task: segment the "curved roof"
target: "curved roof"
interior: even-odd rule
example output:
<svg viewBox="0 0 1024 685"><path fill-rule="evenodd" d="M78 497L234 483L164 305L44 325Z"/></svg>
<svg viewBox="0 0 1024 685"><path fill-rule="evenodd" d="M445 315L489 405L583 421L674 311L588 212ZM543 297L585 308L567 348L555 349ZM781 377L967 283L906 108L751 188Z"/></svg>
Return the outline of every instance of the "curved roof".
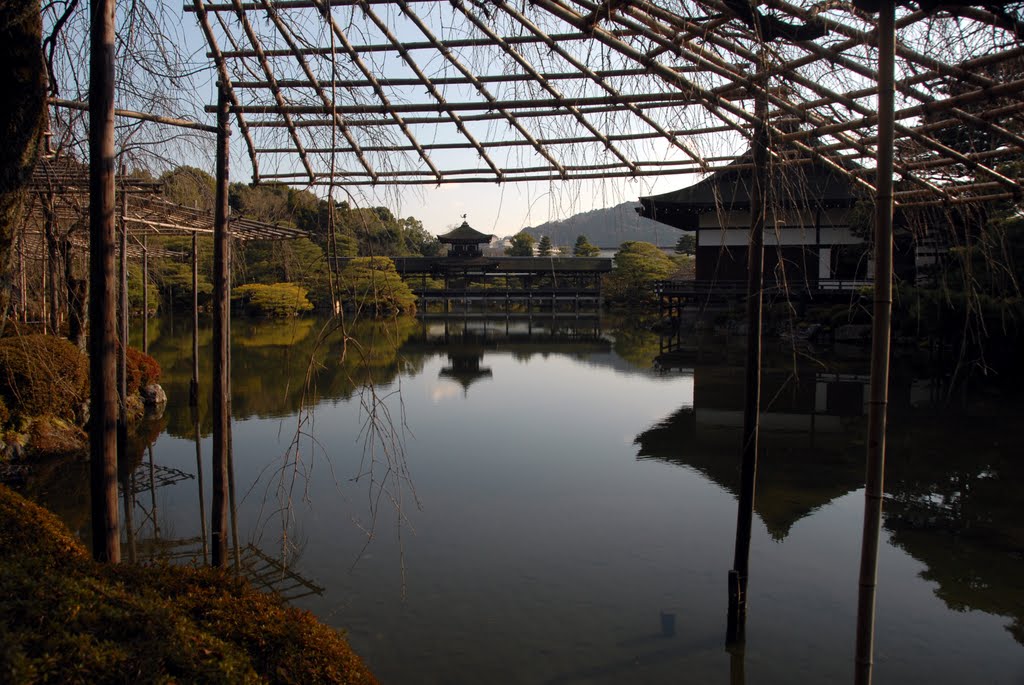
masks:
<svg viewBox="0 0 1024 685"><path fill-rule="evenodd" d="M729 165L696 184L666 193L639 198L641 205L637 210L640 215L678 228L691 229L696 227L697 216L703 213L721 210L748 210L751 204L750 191L753 171L752 156L749 151ZM801 163L772 166L769 172L769 190L774 196L773 206L810 208L851 207L859 198L847 177L814 160L805 160ZM867 171L847 163L847 171L852 174Z"/></svg>
<svg viewBox="0 0 1024 685"><path fill-rule="evenodd" d="M445 234L438 236L438 240L443 243L470 243L474 244L487 243L492 239L492 235L484 234L469 226L468 222L464 221L461 225Z"/></svg>

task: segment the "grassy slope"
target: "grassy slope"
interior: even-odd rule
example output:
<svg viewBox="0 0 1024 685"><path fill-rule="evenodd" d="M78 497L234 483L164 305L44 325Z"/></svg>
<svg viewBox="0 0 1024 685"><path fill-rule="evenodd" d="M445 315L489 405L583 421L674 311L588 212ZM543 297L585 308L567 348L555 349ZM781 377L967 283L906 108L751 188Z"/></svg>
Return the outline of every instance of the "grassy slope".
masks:
<svg viewBox="0 0 1024 685"><path fill-rule="evenodd" d="M0 485L0 682L31 683L187 682L374 683L374 678L337 632L319 623L311 614L281 604L275 598L215 570L162 566L148 567L97 565L55 516Z"/></svg>

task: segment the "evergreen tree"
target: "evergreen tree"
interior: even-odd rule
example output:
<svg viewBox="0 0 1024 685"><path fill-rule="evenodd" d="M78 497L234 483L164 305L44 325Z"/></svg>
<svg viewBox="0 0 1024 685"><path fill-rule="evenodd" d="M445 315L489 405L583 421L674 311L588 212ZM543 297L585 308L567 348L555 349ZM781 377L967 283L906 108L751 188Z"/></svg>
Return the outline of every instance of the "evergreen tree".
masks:
<svg viewBox="0 0 1024 685"><path fill-rule="evenodd" d="M550 256L552 253L552 243L550 238L546 235L541 237L538 246L538 254L541 256Z"/></svg>
<svg viewBox="0 0 1024 685"><path fill-rule="evenodd" d="M511 239L511 246L505 249L505 254L511 256L533 256L534 240L533 236L524 232L514 235Z"/></svg>
<svg viewBox="0 0 1024 685"><path fill-rule="evenodd" d="M676 270L676 265L661 249L650 243L637 241L627 241L621 245L614 259L615 267L604 279L604 290L609 300L637 304L650 301L653 297L652 285L656 281L665 279Z"/></svg>
<svg viewBox="0 0 1024 685"><path fill-rule="evenodd" d="M696 240L695 236L689 233L683 233L678 240L674 250L676 254L694 255L696 246Z"/></svg>
<svg viewBox="0 0 1024 685"><path fill-rule="evenodd" d="M581 234L577 238L573 250L573 255L576 257L591 257L596 256L600 253L600 249L598 247L591 244L586 236Z"/></svg>

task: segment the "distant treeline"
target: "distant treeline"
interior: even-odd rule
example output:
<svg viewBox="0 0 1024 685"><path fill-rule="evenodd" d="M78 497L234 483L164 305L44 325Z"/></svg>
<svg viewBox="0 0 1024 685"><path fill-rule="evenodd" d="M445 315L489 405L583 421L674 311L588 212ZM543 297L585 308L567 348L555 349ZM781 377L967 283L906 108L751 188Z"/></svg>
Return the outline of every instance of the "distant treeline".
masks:
<svg viewBox="0 0 1024 685"><path fill-rule="evenodd" d="M396 256L437 255L443 247L415 217L398 218L386 207L356 208L345 202L335 202L333 210L329 202L309 192L284 185L264 184L257 186L235 183L228 188L231 211L247 218L295 228L305 232L310 237L291 240L237 242L233 247L232 285L292 283L305 288L314 307L329 308L330 284L327 255L346 257L381 255ZM192 283L190 259L191 238L186 236L149 237L150 246L162 247L149 260L151 309L157 306L183 308L192 306ZM180 167L159 177L164 184L166 199L190 207L213 209L215 178L200 169ZM199 240L199 301L202 308L212 293L212 239L203 235ZM142 307L141 267L131 263L129 289L133 309Z"/></svg>

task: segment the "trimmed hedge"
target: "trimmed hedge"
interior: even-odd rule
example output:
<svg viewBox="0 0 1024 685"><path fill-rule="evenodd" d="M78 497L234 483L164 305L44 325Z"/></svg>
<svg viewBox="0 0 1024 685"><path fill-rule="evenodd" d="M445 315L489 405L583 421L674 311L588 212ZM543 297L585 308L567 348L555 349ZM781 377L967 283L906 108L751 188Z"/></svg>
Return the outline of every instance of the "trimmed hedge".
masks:
<svg viewBox="0 0 1024 685"><path fill-rule="evenodd" d="M12 414L27 416L50 414L72 421L88 395L88 360L79 349L64 338L40 334L0 338L0 395Z"/></svg>
<svg viewBox="0 0 1024 685"><path fill-rule="evenodd" d="M158 382L162 372L160 365L153 357L129 345L126 352L126 368L127 376L126 383L129 396L135 395L143 387Z"/></svg>
<svg viewBox="0 0 1024 685"><path fill-rule="evenodd" d="M41 683L201 682L214 683L376 683L374 678L337 632L319 623L310 613L285 606L273 596L256 591L246 583L212 569L170 566L101 565L94 561L54 515L0 485L0 682Z"/></svg>

